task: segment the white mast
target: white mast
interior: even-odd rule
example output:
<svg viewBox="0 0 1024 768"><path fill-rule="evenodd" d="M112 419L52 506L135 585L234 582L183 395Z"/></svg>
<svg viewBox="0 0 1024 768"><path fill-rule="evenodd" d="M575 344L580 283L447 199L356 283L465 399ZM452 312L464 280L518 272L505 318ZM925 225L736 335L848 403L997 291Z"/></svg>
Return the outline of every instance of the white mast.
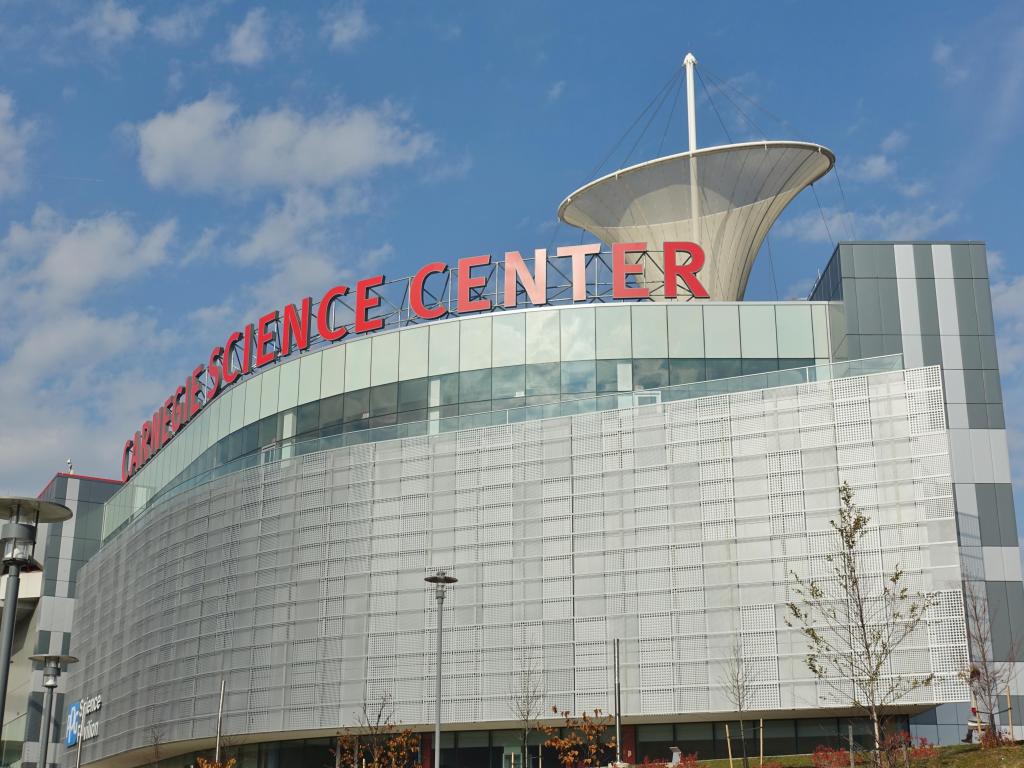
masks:
<svg viewBox="0 0 1024 768"><path fill-rule="evenodd" d="M684 59L683 64L686 71L688 129L689 152L690 192L692 231L693 240L699 243L700 239L699 224L700 220L699 187L697 177L697 162L694 154L697 148L695 105L694 70L697 61L692 52L688 52Z"/></svg>

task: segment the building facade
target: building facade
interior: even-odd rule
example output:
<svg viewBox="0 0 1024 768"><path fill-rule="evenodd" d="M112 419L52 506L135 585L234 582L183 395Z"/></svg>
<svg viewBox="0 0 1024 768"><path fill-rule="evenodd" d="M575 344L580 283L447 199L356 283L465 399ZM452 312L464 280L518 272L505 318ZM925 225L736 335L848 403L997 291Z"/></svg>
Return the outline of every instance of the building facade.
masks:
<svg viewBox="0 0 1024 768"><path fill-rule="evenodd" d="M103 547L80 574L72 652L89 661L70 675L76 697L103 694L98 736L83 745L83 764L183 766L213 742L221 681L225 681L224 731L245 765L290 766L328 760L328 739L340 728L356 725L363 703L391 699L397 720L426 732L433 719L436 604L422 578L443 567L459 577L445 604L444 766L497 766L519 747L509 695L522 669L536 669L548 704L572 711L612 710L611 640L622 642L623 749L636 761L665 756L671 744L708 757L725 752L723 724L734 718L722 677L737 651L757 672L751 717L763 719L768 753L791 752L838 740L856 712L806 670L804 641L783 621L794 572L825 577L840 482L849 482L872 521L869 562L879 574L900 565L914 589L937 592L939 601L892 673L936 678L898 708L912 732L943 744L962 739L969 700L962 583L980 583L992 608L994 653L1005 656L1014 644L1024 606L984 248L980 243L843 243L837 249L808 302L614 302L495 312L392 329L315 350L251 376L223 392L104 505Z"/></svg>

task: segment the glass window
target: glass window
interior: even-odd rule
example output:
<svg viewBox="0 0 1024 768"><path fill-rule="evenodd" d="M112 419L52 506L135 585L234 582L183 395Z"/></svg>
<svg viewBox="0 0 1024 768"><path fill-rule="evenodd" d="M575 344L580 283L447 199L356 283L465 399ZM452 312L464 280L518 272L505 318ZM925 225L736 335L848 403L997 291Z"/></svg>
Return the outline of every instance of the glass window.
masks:
<svg viewBox="0 0 1024 768"><path fill-rule="evenodd" d="M299 406L296 410L296 434L301 435L312 432L318 429L319 425L320 402L313 402Z"/></svg>
<svg viewBox="0 0 1024 768"><path fill-rule="evenodd" d="M706 362L706 380L713 380L738 376L742 375L742 364L740 359L708 359Z"/></svg>
<svg viewBox="0 0 1024 768"><path fill-rule="evenodd" d="M669 380L669 367L667 359L638 359L633 361L633 381L634 389L639 390L655 389L668 386Z"/></svg>
<svg viewBox="0 0 1024 768"><path fill-rule="evenodd" d="M738 307L731 305L718 305L710 304L704 306L704 329L706 358L740 358L740 340Z"/></svg>
<svg viewBox="0 0 1024 768"><path fill-rule="evenodd" d="M668 352L666 307L653 305L631 306L632 334L632 354L634 358L663 358L667 356Z"/></svg>
<svg viewBox="0 0 1024 768"><path fill-rule="evenodd" d="M370 386L376 386L382 384L386 384L396 381L398 377L398 363L399 333L388 333L371 337L371 367Z"/></svg>
<svg viewBox="0 0 1024 768"><path fill-rule="evenodd" d="M397 405L398 387L397 383L392 383L370 388L370 405L369 412L372 417L395 413L397 410Z"/></svg>
<svg viewBox="0 0 1024 768"><path fill-rule="evenodd" d="M703 307L699 304L692 303L681 305L671 305L667 307L667 318L669 345L668 356L676 358L704 358Z"/></svg>
<svg viewBox="0 0 1024 768"><path fill-rule="evenodd" d="M814 357L814 330L812 324L812 306L805 306L788 305L775 307L777 328L777 356L782 357ZM747 349L744 345L744 354L747 355Z"/></svg>
<svg viewBox="0 0 1024 768"><path fill-rule="evenodd" d="M524 397L526 386L525 381L525 365L513 365L493 369L492 390L493 399L512 398Z"/></svg>
<svg viewBox="0 0 1024 768"><path fill-rule="evenodd" d="M820 745L826 745L834 747L839 746L838 721L834 718L804 718L796 721L797 727L797 751L801 753L811 753Z"/></svg>
<svg viewBox="0 0 1024 768"><path fill-rule="evenodd" d="M459 400L459 373L453 373L431 378L428 383L428 405L432 407L456 404Z"/></svg>
<svg viewBox="0 0 1024 768"><path fill-rule="evenodd" d="M446 374L458 371L459 353L459 323L452 321L429 325L429 371L430 375L441 374Z"/></svg>
<svg viewBox="0 0 1024 768"><path fill-rule="evenodd" d="M309 403L319 399L322 373L323 354L307 354L300 358L298 400L298 405Z"/></svg>
<svg viewBox="0 0 1024 768"><path fill-rule="evenodd" d="M491 369L464 371L459 374L459 403L477 402L491 399Z"/></svg>
<svg viewBox="0 0 1024 768"><path fill-rule="evenodd" d="M349 423L368 418L370 408L369 403L370 397L368 388L365 388L344 394L344 422Z"/></svg>
<svg viewBox="0 0 1024 768"><path fill-rule="evenodd" d="M593 360L595 356L595 323L593 307L583 307L562 309L560 314L561 328L561 359L565 361L586 360Z"/></svg>
<svg viewBox="0 0 1024 768"><path fill-rule="evenodd" d="M597 360L596 365L596 392L606 392L632 391L632 361L627 359L618 360Z"/></svg>
<svg viewBox="0 0 1024 768"><path fill-rule="evenodd" d="M428 382L426 378L419 378L407 381L400 381L398 385L398 401L397 410L401 412L426 408L428 404Z"/></svg>
<svg viewBox="0 0 1024 768"><path fill-rule="evenodd" d="M370 385L370 373L371 339L367 338L347 343L347 356L345 372L345 391L350 392L366 388Z"/></svg>
<svg viewBox="0 0 1024 768"><path fill-rule="evenodd" d="M783 755L796 753L796 731L795 722L789 718L784 720L764 720L764 739L765 753L772 755Z"/></svg>
<svg viewBox="0 0 1024 768"><path fill-rule="evenodd" d="M471 371L491 367L491 317L482 317L460 321L460 337L459 370L464 371Z"/></svg>
<svg viewBox="0 0 1024 768"><path fill-rule="evenodd" d="M407 380L426 377L428 373L428 353L430 328L428 326L403 329L398 335L400 348L398 378L402 380Z"/></svg>
<svg viewBox="0 0 1024 768"><path fill-rule="evenodd" d="M320 396L325 397L342 393L344 389L344 383L346 356L346 345L338 344L323 351L319 356L321 360L321 371Z"/></svg>
<svg viewBox="0 0 1024 768"><path fill-rule="evenodd" d="M241 449L242 455L254 453L259 447L259 423L257 422L244 427L241 431Z"/></svg>
<svg viewBox="0 0 1024 768"><path fill-rule="evenodd" d="M559 363L541 363L539 364L527 364L526 369L526 392L527 396L558 394L560 390L561 369Z"/></svg>
<svg viewBox="0 0 1024 768"><path fill-rule="evenodd" d="M332 397L326 398L319 403L320 409L320 413L319 422L321 427L337 424L343 422L343 411L344 395L337 395Z"/></svg>
<svg viewBox="0 0 1024 768"><path fill-rule="evenodd" d="M259 447L267 446L276 441L279 437L278 426L278 420L276 416L271 416L261 419L258 423L258 443Z"/></svg>
<svg viewBox="0 0 1024 768"><path fill-rule="evenodd" d="M244 383L244 416L243 425L255 423L260 417L260 389L263 377L260 375L250 379Z"/></svg>
<svg viewBox="0 0 1024 768"><path fill-rule="evenodd" d="M520 312L495 314L492 318L492 338L493 342L492 351L493 364L495 367L525 364L526 348L525 314Z"/></svg>
<svg viewBox="0 0 1024 768"><path fill-rule="evenodd" d="M596 375L595 360L563 362L562 365L562 376L561 389L562 393L592 393L596 391Z"/></svg>
<svg viewBox="0 0 1024 768"><path fill-rule="evenodd" d="M559 312L554 310L546 310L542 311L532 310L524 313L526 318L526 362L531 363L553 362L559 360L560 351Z"/></svg>
<svg viewBox="0 0 1024 768"><path fill-rule="evenodd" d="M280 374L280 382L278 400L276 410L281 411L293 408L298 404L299 370L300 361L297 359L279 366Z"/></svg>
<svg viewBox="0 0 1024 768"><path fill-rule="evenodd" d="M741 370L743 375L761 373L778 370L778 360L775 358L742 358Z"/></svg>
<svg viewBox="0 0 1024 768"><path fill-rule="evenodd" d="M706 375L706 369L705 360L701 358L695 359L674 359L670 360L670 385L677 385L686 384L705 380Z"/></svg>
<svg viewBox="0 0 1024 768"><path fill-rule="evenodd" d="M755 305L739 307L742 357L763 358L774 357L778 356L775 319L775 310L773 306Z"/></svg>
<svg viewBox="0 0 1024 768"><path fill-rule="evenodd" d="M830 344L828 328L828 307L821 305L816 305L812 307L814 347L813 356L819 358L828 358L830 351ZM780 342L780 357L782 348Z"/></svg>
<svg viewBox="0 0 1024 768"><path fill-rule="evenodd" d="M261 419L265 416L269 416L278 412L278 394L281 383L281 366L276 366L258 377L263 380L263 387L260 394L259 415Z"/></svg>
<svg viewBox="0 0 1024 768"><path fill-rule="evenodd" d="M598 305L595 309L596 331L595 350L597 358L602 359L632 358L631 335L631 322L630 307L626 306L604 305Z"/></svg>

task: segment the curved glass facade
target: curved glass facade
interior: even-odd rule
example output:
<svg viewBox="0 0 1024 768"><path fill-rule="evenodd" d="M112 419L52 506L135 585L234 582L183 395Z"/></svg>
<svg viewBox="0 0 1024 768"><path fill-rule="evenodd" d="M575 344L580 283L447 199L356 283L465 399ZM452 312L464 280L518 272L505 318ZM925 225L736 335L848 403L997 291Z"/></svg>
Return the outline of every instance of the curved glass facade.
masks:
<svg viewBox="0 0 1024 768"><path fill-rule="evenodd" d="M647 302L574 306L504 312L408 327L318 350L255 375L223 392L112 499L105 511L104 538L111 535L163 490L265 449L350 432L624 392L640 391L824 363L829 357L827 303L774 304L656 304Z"/></svg>

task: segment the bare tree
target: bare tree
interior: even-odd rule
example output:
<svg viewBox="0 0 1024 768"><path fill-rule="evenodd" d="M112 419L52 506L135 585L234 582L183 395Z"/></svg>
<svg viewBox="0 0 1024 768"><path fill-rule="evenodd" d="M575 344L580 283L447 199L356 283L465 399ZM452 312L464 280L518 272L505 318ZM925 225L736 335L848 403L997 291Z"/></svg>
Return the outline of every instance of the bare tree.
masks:
<svg viewBox="0 0 1024 768"><path fill-rule="evenodd" d="M979 709L978 718L987 717L987 726L982 741L983 745L996 745L999 739L996 723L996 714L999 710L1000 697L1007 689L1013 677L1013 665L1020 656L1021 645L1019 641L1012 643L1008 649L1003 660L996 660L992 639L992 625L995 615L986 597L980 590L976 582L964 581L964 591L967 635L971 660L969 667L963 674L973 693Z"/></svg>
<svg viewBox="0 0 1024 768"><path fill-rule="evenodd" d="M529 736L532 731L539 729L538 721L545 710L544 700L546 696L544 684L543 671L535 653L531 652L529 658L524 659L520 670L514 674L509 687L509 706L514 718L518 722L521 733L521 768L529 768Z"/></svg>
<svg viewBox="0 0 1024 768"><path fill-rule="evenodd" d="M836 535L837 551L827 557L832 573L825 583L791 572L797 600L788 604L787 626L798 628L808 642L808 653L805 660L810 671L850 705L864 713L872 723L874 744L873 763L881 766L883 745L882 720L885 711L917 689L932 684L933 675L918 676L893 674L890 666L894 656L906 640L914 634L935 601L934 593L910 593L904 582L905 574L898 566L890 573L875 573L867 566L868 558L861 545L869 530L870 521L855 504L853 491L845 481L839 489L841 503L838 519L829 522Z"/></svg>
<svg viewBox="0 0 1024 768"><path fill-rule="evenodd" d="M163 735L163 729L159 726L154 724L149 726L149 735L153 753L152 762L153 768L158 768L161 758L160 747L164 740Z"/></svg>
<svg viewBox="0 0 1024 768"><path fill-rule="evenodd" d="M745 731L745 715L751 704L755 675L744 660L742 652L742 645L739 638L734 638L731 648L731 655L722 662L721 683L726 696L738 715L740 727L740 736L742 751L742 757L744 768L750 768Z"/></svg>
<svg viewBox="0 0 1024 768"><path fill-rule="evenodd" d="M348 765L352 768L362 768L363 762L367 768L410 768L414 765L420 742L419 736L407 728L403 728L394 720L394 707L391 697L386 694L374 702L364 701L358 714L356 726L336 734L332 751L334 768Z"/></svg>

